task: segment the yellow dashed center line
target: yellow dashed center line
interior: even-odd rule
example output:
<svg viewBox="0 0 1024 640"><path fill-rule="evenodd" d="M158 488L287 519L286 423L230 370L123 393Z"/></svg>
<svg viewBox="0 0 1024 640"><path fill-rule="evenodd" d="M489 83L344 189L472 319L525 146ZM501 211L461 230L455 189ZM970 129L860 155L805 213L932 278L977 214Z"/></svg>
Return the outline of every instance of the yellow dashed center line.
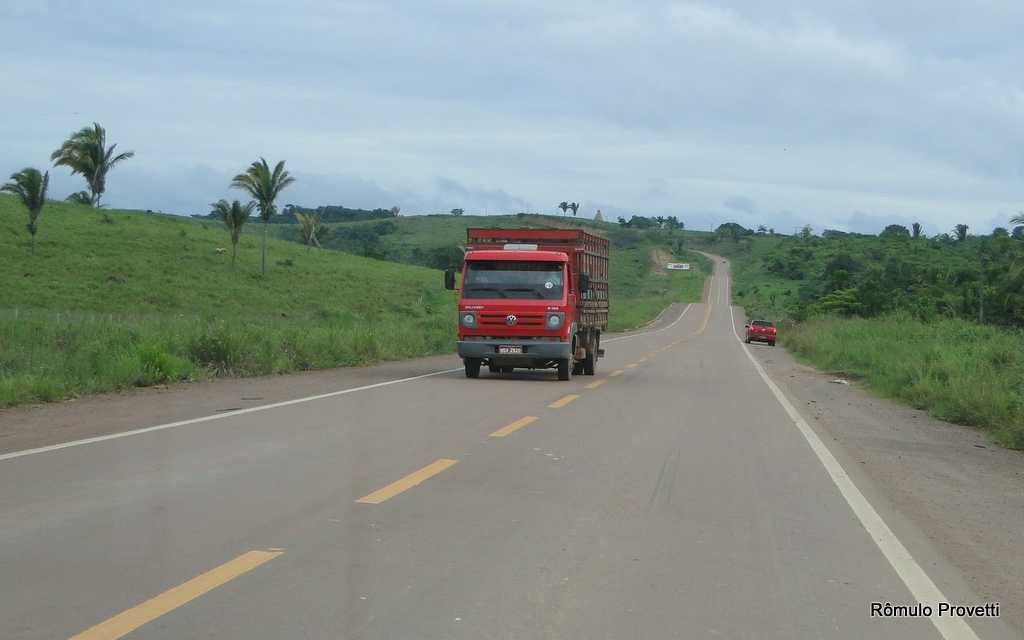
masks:
<svg viewBox="0 0 1024 640"><path fill-rule="evenodd" d="M620 369L621 370L616 370L609 374L609 377L616 377L621 375L625 372L624 371Z"/></svg>
<svg viewBox="0 0 1024 640"><path fill-rule="evenodd" d="M710 320L712 310L712 306L710 304L706 306L706 311L704 319L700 328L694 335L701 335L705 330L708 324L709 318Z"/></svg>
<svg viewBox="0 0 1024 640"><path fill-rule="evenodd" d="M525 416L497 430L490 434L490 437L504 437L530 424L539 418L535 416Z"/></svg>
<svg viewBox="0 0 1024 640"><path fill-rule="evenodd" d="M356 502L366 504L379 504L413 487L438 474L457 463L457 460L447 459L442 458L388 485L357 500Z"/></svg>
<svg viewBox="0 0 1024 640"><path fill-rule="evenodd" d="M552 408L554 409L561 408L576 400L579 396L575 394L569 394L555 401L548 405L548 408Z"/></svg>
<svg viewBox="0 0 1024 640"><path fill-rule="evenodd" d="M117 640L145 624L154 620L230 581L281 555L282 551L274 550L253 550L196 577L155 597L125 611L95 626L72 637L71 640Z"/></svg>
<svg viewBox="0 0 1024 640"><path fill-rule="evenodd" d="M595 389L607 383L609 379L605 378L601 379L592 382L584 387L587 389Z"/></svg>

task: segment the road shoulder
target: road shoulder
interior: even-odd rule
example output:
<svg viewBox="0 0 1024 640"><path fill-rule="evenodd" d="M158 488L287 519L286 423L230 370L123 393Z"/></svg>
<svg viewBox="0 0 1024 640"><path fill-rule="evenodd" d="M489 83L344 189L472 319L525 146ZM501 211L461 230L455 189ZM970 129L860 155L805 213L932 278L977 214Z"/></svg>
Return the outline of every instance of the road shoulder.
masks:
<svg viewBox="0 0 1024 640"><path fill-rule="evenodd" d="M416 377L462 366L460 358L452 354L375 364L370 366L337 368L279 375L244 378L223 378L191 383L179 383L92 395L66 401L14 407L0 410L0 455L187 420L334 392L345 389ZM679 303L670 305L644 328L622 333L607 334L609 340L659 331L672 325L689 305Z"/></svg>
<svg viewBox="0 0 1024 640"><path fill-rule="evenodd" d="M971 591L984 600L1001 602L1004 621L1024 632L1024 557L1019 553L1024 529L1024 454L994 446L981 431L932 419L926 413L872 395L852 381L847 384L833 382L843 377L824 373L800 363L782 348L753 345L751 351L775 382L795 402L816 432L842 457L852 473L868 478L872 488L903 518L925 537L927 543L961 573Z"/></svg>

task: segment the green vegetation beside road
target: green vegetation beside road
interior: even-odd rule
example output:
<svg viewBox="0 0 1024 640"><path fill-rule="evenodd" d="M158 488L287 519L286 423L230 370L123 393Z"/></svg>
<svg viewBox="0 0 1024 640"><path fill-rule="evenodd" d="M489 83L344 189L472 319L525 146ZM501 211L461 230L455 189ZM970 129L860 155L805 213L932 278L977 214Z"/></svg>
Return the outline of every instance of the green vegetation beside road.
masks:
<svg viewBox="0 0 1024 640"><path fill-rule="evenodd" d="M260 238L242 234L236 270L231 268L230 235L221 223L49 202L44 214L45 231L37 236L35 254L30 254L24 214L14 197L0 197L0 262L5 265L0 292L0 406L66 398L74 395L221 375L258 375L424 355L453 349L453 294L442 289L440 275L433 270L306 248L293 243L270 240L268 275L260 277Z"/></svg>
<svg viewBox="0 0 1024 640"><path fill-rule="evenodd" d="M1024 449L1024 333L1020 328L1024 288L1020 273L1024 249L1020 234L995 233L991 236L915 238L900 233L877 236L831 234L827 237L755 235L700 243L702 249L730 257L733 268L733 303L745 307L748 317L780 322L780 342L806 363L824 370L854 376L881 395L904 401L941 419L988 429L996 441L1009 447Z"/></svg>
<svg viewBox="0 0 1024 640"><path fill-rule="evenodd" d="M668 305L675 302L692 302L700 299L705 277L711 271L704 258L683 248L683 232L660 229L625 229L616 224L579 219L527 214L498 216L435 215L398 217L387 219L327 225L327 231L320 240L322 246L365 256L444 269L460 268L467 227L513 227L584 227L608 237L611 241L610 280L610 329L616 331L636 328L650 321ZM299 229L293 225L278 225L273 229L280 237L301 242ZM689 261L694 265L691 271L667 272L658 264L669 261Z"/></svg>
<svg viewBox="0 0 1024 640"><path fill-rule="evenodd" d="M232 235L222 221L93 208L78 204L48 201L32 254L25 209L15 197L0 196L0 261L6 266L0 280L0 407L113 390L225 375L245 376L349 365L454 351L454 294L443 290L441 274L434 269L313 248L275 238L268 242L266 275L261 275L262 225L246 225L238 240L236 265L232 266ZM623 329L646 324L671 302L699 300L704 278L700 259L690 257L694 271L665 273L655 267L656 250L670 256L671 241L648 233L611 231L616 246L612 260L612 328ZM517 216L475 218L440 216L398 218L392 246L409 257L429 255L430 248L459 247L468 225L524 226ZM271 231L299 234L291 225L271 225Z"/></svg>
<svg viewBox="0 0 1024 640"><path fill-rule="evenodd" d="M943 420L990 429L998 443L1024 450L1024 332L1016 329L997 328L959 319L948 319L923 322L905 313L875 318L816 317L786 328L782 335L783 344L805 361L823 370L841 372L864 380L870 388L885 396L904 401Z"/></svg>

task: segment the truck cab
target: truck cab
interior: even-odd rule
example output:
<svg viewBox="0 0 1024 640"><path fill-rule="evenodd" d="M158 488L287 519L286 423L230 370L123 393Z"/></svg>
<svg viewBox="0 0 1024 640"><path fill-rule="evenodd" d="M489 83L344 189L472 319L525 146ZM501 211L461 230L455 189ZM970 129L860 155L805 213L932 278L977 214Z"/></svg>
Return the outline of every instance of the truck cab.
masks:
<svg viewBox="0 0 1024 640"><path fill-rule="evenodd" d="M599 353L600 334L607 324L607 256L586 255L581 234L591 239L604 240L577 230L508 230L470 229L463 266L458 311L458 354L463 359L467 378L478 378L482 364L486 364L492 373L507 373L516 368L540 369L555 368L560 379L567 380L574 374L593 375ZM445 287L455 288L455 273L447 272ZM597 262L594 257L604 258L603 269L587 268ZM598 284L591 280L591 271L600 272ZM595 285L603 285L599 292Z"/></svg>

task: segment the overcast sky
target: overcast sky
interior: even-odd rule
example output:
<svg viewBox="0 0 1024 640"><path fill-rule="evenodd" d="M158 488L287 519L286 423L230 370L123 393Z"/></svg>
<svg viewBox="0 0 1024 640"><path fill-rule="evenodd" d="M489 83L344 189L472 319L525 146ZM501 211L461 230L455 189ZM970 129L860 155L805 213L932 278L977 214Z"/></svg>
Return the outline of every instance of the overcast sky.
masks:
<svg viewBox="0 0 1024 640"><path fill-rule="evenodd" d="M0 121L0 171L4 176L27 165L42 166L67 134L96 119L108 129L108 139L137 154L109 176L108 206L206 214L208 202L231 196L229 178L259 156L285 160L298 181L280 203L402 207L403 213L547 211L563 199L582 202L581 215L676 214L694 229L729 220L790 232L797 225L874 232L891 222L923 221L929 234L946 231L960 221L986 233L1024 207L1024 3L1019 0L862 2L847 0L752 0L726 3L421 1L395 2L230 2L59 2L6 0L0 10L0 77L5 88ZM83 185L64 168L53 170L53 196L63 197Z"/></svg>

